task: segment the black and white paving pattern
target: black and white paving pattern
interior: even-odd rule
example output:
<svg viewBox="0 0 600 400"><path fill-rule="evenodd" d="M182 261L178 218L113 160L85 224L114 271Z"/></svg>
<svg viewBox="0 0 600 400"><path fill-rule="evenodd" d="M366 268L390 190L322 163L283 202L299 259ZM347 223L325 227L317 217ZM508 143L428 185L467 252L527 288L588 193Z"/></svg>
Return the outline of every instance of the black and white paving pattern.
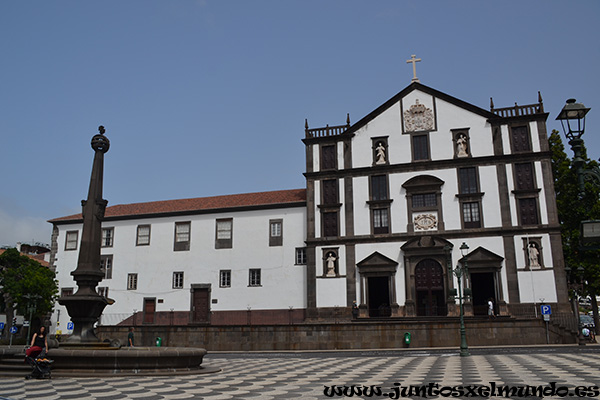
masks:
<svg viewBox="0 0 600 400"><path fill-rule="evenodd" d="M202 365L221 368L221 372L199 375L167 376L56 378L49 380L27 380L20 378L0 378L0 399L75 399L99 399L106 400L129 399L159 400L168 399L316 399L339 398L362 398L425 398L416 396L400 396L399 388L414 385L436 384L440 387L463 385L510 385L549 386L551 382L569 389L567 396L551 395L543 398L600 398L590 387L600 386L600 346L587 346L584 350L577 347L518 349L488 349L484 351L472 351L471 357L460 357L457 351L379 351L320 353L263 353L209 354ZM355 392L336 392L331 389L353 386L381 389L359 395ZM447 391L444 396L429 396L426 398L443 398L451 396ZM482 396L489 399L495 396Z"/></svg>

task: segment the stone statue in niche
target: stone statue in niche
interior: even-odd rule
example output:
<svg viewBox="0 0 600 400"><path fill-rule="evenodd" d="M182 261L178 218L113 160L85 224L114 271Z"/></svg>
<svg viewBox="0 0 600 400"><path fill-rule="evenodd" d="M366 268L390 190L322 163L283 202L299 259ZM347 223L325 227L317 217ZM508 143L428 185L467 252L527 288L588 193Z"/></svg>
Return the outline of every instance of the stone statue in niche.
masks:
<svg viewBox="0 0 600 400"><path fill-rule="evenodd" d="M375 163L379 165L382 164L386 164L386 160L385 147L383 143L384 142L379 142L378 145L375 150L376 150L376 161Z"/></svg>
<svg viewBox="0 0 600 400"><path fill-rule="evenodd" d="M404 112L404 117L405 131L410 132L433 130L434 128L434 119L432 110L428 108L424 105L419 103L419 100L417 99L415 104L410 107L409 109Z"/></svg>
<svg viewBox="0 0 600 400"><path fill-rule="evenodd" d="M335 268L335 264L337 259L335 253L330 251L327 255L326 262L326 270L327 268L326 276L329 277L335 277L336 275Z"/></svg>
<svg viewBox="0 0 600 400"><path fill-rule="evenodd" d="M532 268L537 268L541 267L539 257L539 250L536 243L532 242L528 245L528 252L529 266Z"/></svg>
<svg viewBox="0 0 600 400"><path fill-rule="evenodd" d="M467 157L469 156L468 151L467 139L466 135L462 134L461 134L457 137L456 144L457 142L456 149L456 156L459 157Z"/></svg>

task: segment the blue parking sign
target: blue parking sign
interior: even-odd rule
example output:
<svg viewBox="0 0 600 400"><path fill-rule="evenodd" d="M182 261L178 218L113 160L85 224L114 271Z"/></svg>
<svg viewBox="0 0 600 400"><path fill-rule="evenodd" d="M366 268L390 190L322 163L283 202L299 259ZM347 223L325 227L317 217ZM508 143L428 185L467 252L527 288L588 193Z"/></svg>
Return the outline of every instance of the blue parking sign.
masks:
<svg viewBox="0 0 600 400"><path fill-rule="evenodd" d="M69 330L73 330L74 324L73 326L73 322L68 322L67 325L67 329Z"/></svg>
<svg viewBox="0 0 600 400"><path fill-rule="evenodd" d="M5 323L4 322L0 322L0 330L3 330L5 326Z"/></svg>
<svg viewBox="0 0 600 400"><path fill-rule="evenodd" d="M551 306L549 305L541 305L541 314L544 315L551 315Z"/></svg>

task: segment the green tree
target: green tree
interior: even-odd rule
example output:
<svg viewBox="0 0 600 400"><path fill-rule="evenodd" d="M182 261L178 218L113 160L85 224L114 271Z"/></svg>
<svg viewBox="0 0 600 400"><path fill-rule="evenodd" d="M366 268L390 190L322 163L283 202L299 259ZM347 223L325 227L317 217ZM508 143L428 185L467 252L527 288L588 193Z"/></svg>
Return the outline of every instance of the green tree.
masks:
<svg viewBox="0 0 600 400"><path fill-rule="evenodd" d="M549 138L550 147L552 152L552 165L559 220L561 224L561 232L564 257L566 266L574 270L580 267L584 269L583 279L587 282L584 291L578 294L583 296L590 295L592 300L596 330L600 329L598 321L598 309L595 295L600 293L600 250L594 249L583 249L581 245L581 239L580 222L587 220L600 220L600 187L590 182L585 182L585 189L583 193L579 191L576 172L572 166L572 161L567 155L558 131L553 130ZM585 147L582 154L585 161L584 169L597 166L597 162L588 159Z"/></svg>
<svg viewBox="0 0 600 400"><path fill-rule="evenodd" d="M19 315L30 316L30 306L35 306L34 317L44 315L52 311L58 294L58 288L55 273L48 268L43 266L38 262L26 256L20 254L15 248L4 251L0 256L0 284L10 325L11 324L14 309Z"/></svg>

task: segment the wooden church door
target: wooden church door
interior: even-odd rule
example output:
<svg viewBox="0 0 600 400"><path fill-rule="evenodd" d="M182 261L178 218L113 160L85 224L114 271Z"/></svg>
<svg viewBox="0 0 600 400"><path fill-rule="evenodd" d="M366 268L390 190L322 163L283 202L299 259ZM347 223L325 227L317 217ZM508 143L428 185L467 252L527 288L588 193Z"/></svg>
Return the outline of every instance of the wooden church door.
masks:
<svg viewBox="0 0 600 400"><path fill-rule="evenodd" d="M430 259L421 260L416 266L415 271L416 299L417 303L417 316L442 316L447 314L444 293L444 281L443 270L440 264L434 260Z"/></svg>

